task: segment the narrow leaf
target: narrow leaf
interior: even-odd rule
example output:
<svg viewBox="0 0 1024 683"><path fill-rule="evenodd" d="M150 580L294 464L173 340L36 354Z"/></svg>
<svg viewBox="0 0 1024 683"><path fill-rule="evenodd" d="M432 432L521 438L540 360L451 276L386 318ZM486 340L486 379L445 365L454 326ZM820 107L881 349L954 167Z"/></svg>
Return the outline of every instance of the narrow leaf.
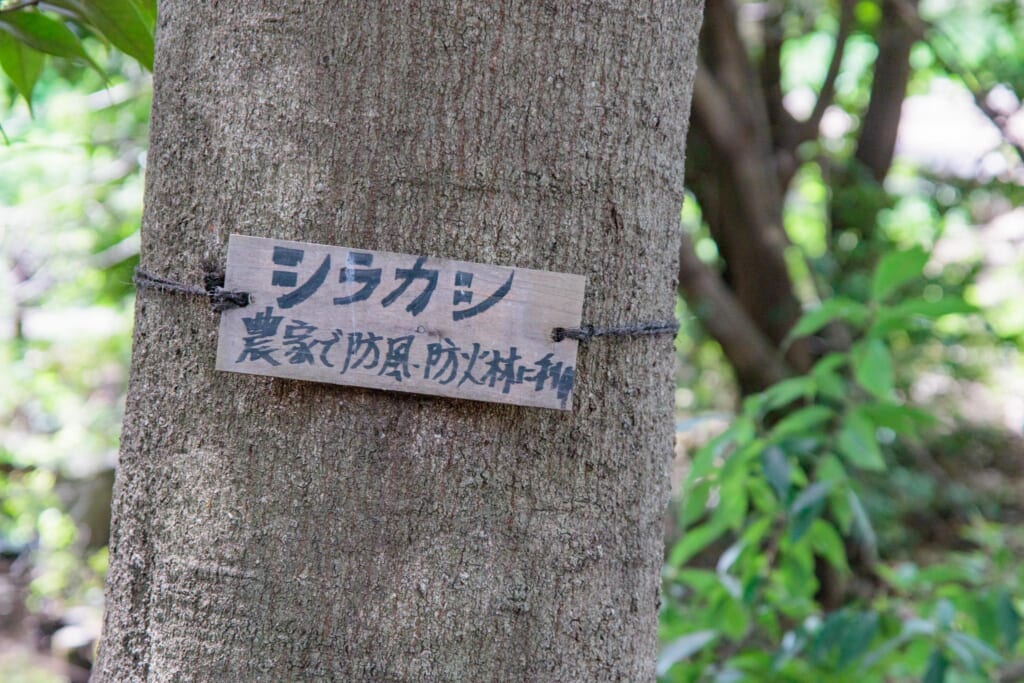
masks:
<svg viewBox="0 0 1024 683"><path fill-rule="evenodd" d="M811 334L817 331L834 320L843 320L860 327L867 321L869 311L865 305L851 299L843 297L836 297L825 301L818 308L806 311L786 336L788 341Z"/></svg>
<svg viewBox="0 0 1024 683"><path fill-rule="evenodd" d="M747 517L749 506L749 499L746 478L741 476L737 476L723 479L719 492L720 499L711 516L712 523L720 524L737 531L741 529Z"/></svg>
<svg viewBox="0 0 1024 683"><path fill-rule="evenodd" d="M672 549L667 562L671 567L679 567L683 565L690 559L713 542L727 531L728 527L721 524L707 524L686 531L682 539Z"/></svg>
<svg viewBox="0 0 1024 683"><path fill-rule="evenodd" d="M821 519L817 519L811 524L808 534L808 539L815 553L827 560L832 566L841 572L845 573L850 572L846 554L846 550L842 540L835 528L827 522Z"/></svg>
<svg viewBox="0 0 1024 683"><path fill-rule="evenodd" d="M813 378L808 376L798 376L781 381L773 385L759 395L764 399L759 409L766 412L789 404L798 399L810 397L815 389L815 382Z"/></svg>
<svg viewBox="0 0 1024 683"><path fill-rule="evenodd" d="M919 298L910 298L891 306L880 307L868 333L869 336L882 338L895 331L911 328L917 321L932 321L947 315L965 315L979 312L979 308L955 295L934 300Z"/></svg>
<svg viewBox="0 0 1024 683"><path fill-rule="evenodd" d="M846 416L839 434L837 446L840 453L849 463L861 469L872 471L881 471L885 469L885 463L875 436L875 424L859 410L855 410Z"/></svg>
<svg viewBox="0 0 1024 683"><path fill-rule="evenodd" d="M686 528L690 526L704 515L712 484L711 480L705 479L686 491L683 495L683 502L680 517L680 526Z"/></svg>
<svg viewBox="0 0 1024 683"><path fill-rule="evenodd" d="M918 246L904 251L887 252L881 259L874 273L872 283L872 299L876 301L883 301L898 288L902 285L920 276L928 259L928 253Z"/></svg>
<svg viewBox="0 0 1024 683"><path fill-rule="evenodd" d="M812 405L800 409L788 415L780 421L772 428L771 435L772 439L777 440L796 435L806 435L834 416L834 411L826 406Z"/></svg>
<svg viewBox="0 0 1024 683"><path fill-rule="evenodd" d="M0 31L0 67L10 79L18 92L25 100L31 111L31 99L34 86L42 70L44 62L44 55L20 42L6 32Z"/></svg>
<svg viewBox="0 0 1024 683"><path fill-rule="evenodd" d="M36 11L20 10L12 12L0 14L0 29L29 46L42 52L65 58L82 60L102 74L102 70L87 54L77 36L61 22Z"/></svg>
<svg viewBox="0 0 1024 683"><path fill-rule="evenodd" d="M929 658L926 670L922 679L922 683L944 683L948 665L948 661L940 650L936 649L931 654Z"/></svg>
<svg viewBox="0 0 1024 683"><path fill-rule="evenodd" d="M852 527L855 537L859 542L863 553L869 560L873 560L877 554L877 537L869 516L859 497L853 489L847 489L847 497L853 522Z"/></svg>
<svg viewBox="0 0 1024 683"><path fill-rule="evenodd" d="M894 385L892 359L888 349L882 341L877 339L870 339L857 343L853 348L851 354L854 375L858 383L873 395L884 400L890 397Z"/></svg>
<svg viewBox="0 0 1024 683"><path fill-rule="evenodd" d="M789 533L791 540L798 541L807 531L815 520L820 515L832 485L830 482L816 482L805 489L795 498L788 511L789 521Z"/></svg>
<svg viewBox="0 0 1024 683"><path fill-rule="evenodd" d="M762 454L762 464L766 479L779 500L784 504L788 497L791 481L790 465L784 452L776 446L765 448Z"/></svg>
<svg viewBox="0 0 1024 683"><path fill-rule="evenodd" d="M156 0L134 0L134 4L138 7L141 14L152 32L155 29L157 16L157 4Z"/></svg>
<svg viewBox="0 0 1024 683"><path fill-rule="evenodd" d="M946 641L952 648L954 642L958 644L970 652L980 665L982 661L993 662L998 662L1003 660L1000 654L987 644L975 637L965 633L954 631L948 634Z"/></svg>
<svg viewBox="0 0 1024 683"><path fill-rule="evenodd" d="M932 319L946 315L961 314L969 314L978 312L979 308L959 297L951 296L932 300L921 298L909 298L888 309L884 309L906 317L917 316Z"/></svg>
<svg viewBox="0 0 1024 683"><path fill-rule="evenodd" d="M84 23L97 31L113 45L138 61L147 69L152 70L153 56L153 26L150 22L145 9L134 0L48 0L54 5L69 10L82 19Z"/></svg>
<svg viewBox="0 0 1024 683"><path fill-rule="evenodd" d="M893 403L880 402L861 405L859 411L877 425L891 429L897 433L914 437L919 436L921 429L929 427L936 423L935 416L920 409Z"/></svg>
<svg viewBox="0 0 1024 683"><path fill-rule="evenodd" d="M1020 639L1021 633L1021 618L1015 607L1012 597L1007 589L1002 589L997 593L995 614L1000 634L1008 651L1013 651Z"/></svg>
<svg viewBox="0 0 1024 683"><path fill-rule="evenodd" d="M802 491L794 500L789 510L789 515L795 515L814 507L824 500L833 485L829 482L815 482Z"/></svg>
<svg viewBox="0 0 1024 683"><path fill-rule="evenodd" d="M946 646L955 657L963 668L981 674L985 665L1001 661L1002 657L986 644L974 637L962 632L952 631L947 633L944 642Z"/></svg>
<svg viewBox="0 0 1024 683"><path fill-rule="evenodd" d="M869 612L860 612L852 615L849 624L844 628L840 638L839 646L838 667L844 669L854 662L863 658L878 631L879 623L879 618L877 614Z"/></svg>
<svg viewBox="0 0 1024 683"><path fill-rule="evenodd" d="M687 486L710 473L715 467L717 459L723 457L729 448L738 443L743 444L748 442L755 436L755 428L753 420L744 416L739 416L728 429L701 447L693 457L687 479Z"/></svg>

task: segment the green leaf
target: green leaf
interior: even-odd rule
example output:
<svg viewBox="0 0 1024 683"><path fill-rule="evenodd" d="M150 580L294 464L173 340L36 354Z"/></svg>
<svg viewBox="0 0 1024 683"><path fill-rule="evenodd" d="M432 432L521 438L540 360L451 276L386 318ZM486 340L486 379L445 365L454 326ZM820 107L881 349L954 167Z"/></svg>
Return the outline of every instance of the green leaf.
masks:
<svg viewBox="0 0 1024 683"><path fill-rule="evenodd" d="M860 409L856 409L846 416L839 434L837 446L840 453L850 464L861 469L872 471L883 471L886 466L875 436L875 424Z"/></svg>
<svg viewBox="0 0 1024 683"><path fill-rule="evenodd" d="M766 479L754 478L748 478L748 489L751 509L748 514L754 517L765 515L774 516L778 511L784 507L785 500L780 500L769 484Z"/></svg>
<svg viewBox="0 0 1024 683"><path fill-rule="evenodd" d="M680 568L675 575L675 580L679 583L691 587L698 593L707 594L714 590L719 584L718 575L714 572L708 570Z"/></svg>
<svg viewBox="0 0 1024 683"><path fill-rule="evenodd" d="M799 376L784 380L773 385L760 394L764 400L760 408L765 412L787 405L798 399L811 397L815 389L815 383L813 378L809 376Z"/></svg>
<svg viewBox="0 0 1024 683"><path fill-rule="evenodd" d="M794 500L790 507L789 512L790 515L797 515L816 506L825 499L832 486L831 482L815 482L802 491Z"/></svg>
<svg viewBox="0 0 1024 683"><path fill-rule="evenodd" d="M745 416L740 416L721 434L714 438L698 450L692 461L690 471L687 477L688 485L711 472L715 466L715 460L724 456L729 447L735 444L745 444L754 438L756 431L754 421Z"/></svg>
<svg viewBox="0 0 1024 683"><path fill-rule="evenodd" d="M921 583L946 584L954 584L958 583L971 584L978 583L983 579L977 568L965 563L949 564L937 563L920 570L917 574L917 581Z"/></svg>
<svg viewBox="0 0 1024 683"><path fill-rule="evenodd" d="M821 519L817 519L812 522L807 534L808 540L815 553L822 557L840 572L849 573L849 568L845 546L837 530L829 523Z"/></svg>
<svg viewBox="0 0 1024 683"><path fill-rule="evenodd" d="M858 383L873 395L884 400L891 396L894 384L892 359L887 346L879 339L869 339L856 343L851 351L851 356L854 375Z"/></svg>
<svg viewBox="0 0 1024 683"><path fill-rule="evenodd" d="M956 609L952 602L947 598L943 598L938 601L934 607L934 618L938 626L943 630L947 630L951 627L956 615Z"/></svg>
<svg viewBox="0 0 1024 683"><path fill-rule="evenodd" d="M778 422L772 429L770 435L773 440L780 440L795 435L806 435L810 432L815 431L817 427L831 419L835 414L833 410L827 407L818 405L812 405L800 409L788 415Z"/></svg>
<svg viewBox="0 0 1024 683"><path fill-rule="evenodd" d="M1021 618L1015 607L1012 597L1006 589L1000 589L996 596L996 621L1001 636L1008 651L1014 651L1021 635Z"/></svg>
<svg viewBox="0 0 1024 683"><path fill-rule="evenodd" d="M948 661L940 650L933 650L929 658L926 670L922 679L922 683L944 683L947 669L948 669Z"/></svg>
<svg viewBox="0 0 1024 683"><path fill-rule="evenodd" d="M31 111L31 99L34 86L42 70L44 62L44 55L12 37L8 33L0 31L0 67L10 79L18 92L25 100Z"/></svg>
<svg viewBox="0 0 1024 683"><path fill-rule="evenodd" d="M920 276L929 257L928 253L919 246L908 250L889 252L883 256L875 270L872 281L871 294L872 299L879 302L883 301L891 294L902 285Z"/></svg>
<svg viewBox="0 0 1024 683"><path fill-rule="evenodd" d="M832 352L816 363L811 372L816 384L816 393L820 396L839 402L843 400L847 393L846 380L839 374L839 370L848 362L849 358L847 354L843 353Z"/></svg>
<svg viewBox="0 0 1024 683"><path fill-rule="evenodd" d="M879 619L877 614L869 612L859 612L851 615L849 622L844 629L840 638L839 647L838 668L843 669L864 656L878 631Z"/></svg>
<svg viewBox="0 0 1024 683"><path fill-rule="evenodd" d="M656 672L658 676L664 676L673 665L688 658L704 648L718 637L717 631L711 630L705 630L684 635L665 646L659 654L656 666Z"/></svg>
<svg viewBox="0 0 1024 683"><path fill-rule="evenodd" d="M155 31L157 16L157 4L156 0L135 0L135 2L151 31Z"/></svg>
<svg viewBox="0 0 1024 683"><path fill-rule="evenodd" d="M679 567L683 565L694 556L724 534L729 528L723 524L710 523L686 531L683 537L672 549L667 562L671 567Z"/></svg>
<svg viewBox="0 0 1024 683"><path fill-rule="evenodd" d="M747 547L752 547L758 545L764 538L771 529L775 519L767 517L756 518L743 532L740 537L740 541Z"/></svg>
<svg viewBox="0 0 1024 683"><path fill-rule="evenodd" d="M737 476L722 481L719 491L719 501L711 517L712 523L721 524L734 530L739 530L746 520L749 507L749 498L747 490L747 476Z"/></svg>
<svg viewBox="0 0 1024 683"><path fill-rule="evenodd" d="M786 336L786 344L794 339L814 333L829 323L835 320L842 320L850 323L857 327L862 327L869 317L869 310L864 304L845 297L837 297L824 301L818 308L806 311Z"/></svg>
<svg viewBox="0 0 1024 683"><path fill-rule="evenodd" d="M990 647L979 639L962 632L953 631L946 634L945 643L965 668L980 672L984 664L1001 661L1000 655Z"/></svg>
<svg viewBox="0 0 1024 683"><path fill-rule="evenodd" d="M785 502L788 496L791 482L791 475L789 462L784 452L778 446L771 446L762 451L762 464L766 478L779 500Z"/></svg>
<svg viewBox="0 0 1024 683"><path fill-rule="evenodd" d="M876 613L855 611L847 609L842 609L829 614L814 637L809 654L815 662L828 668L845 669L858 660L862 660L868 648L878 632L879 618Z"/></svg>
<svg viewBox="0 0 1024 683"><path fill-rule="evenodd" d="M858 410L878 426L888 428L899 434L915 437L920 436L920 430L936 424L936 418L931 414L920 409L893 403L880 402L861 405Z"/></svg>
<svg viewBox="0 0 1024 683"><path fill-rule="evenodd" d="M820 514L823 508L829 492L832 486L831 482L816 482L805 489L795 498L788 511L789 523L789 532L791 540L798 541L807 531Z"/></svg>
<svg viewBox="0 0 1024 683"><path fill-rule="evenodd" d="M979 636L988 642L997 642L1000 638L999 628L996 615L996 595L992 591L979 595L975 595L970 605L970 611L976 622Z"/></svg>
<svg viewBox="0 0 1024 683"><path fill-rule="evenodd" d="M859 497L853 489L847 489L847 497L852 517L854 537L858 540L865 557L872 560L877 554L877 537L869 516Z"/></svg>
<svg viewBox="0 0 1024 683"><path fill-rule="evenodd" d="M95 29L113 45L142 64L146 68L152 71L154 46L153 25L148 10L135 0L48 0L51 4L69 10L82 19L83 23Z"/></svg>
<svg viewBox="0 0 1024 683"><path fill-rule="evenodd" d="M934 300L919 298L910 298L892 306L881 307L877 313L876 318L869 331L870 336L883 337L897 330L907 329L914 320L935 320L946 315L965 315L980 312L979 308L959 297L950 296Z"/></svg>
<svg viewBox="0 0 1024 683"><path fill-rule="evenodd" d="M849 534L853 523L853 514L846 493L848 484L846 470L839 458L831 453L825 453L819 456L815 474L815 480L826 481L833 483L833 489L829 496L829 511L839 530L844 534Z"/></svg>
<svg viewBox="0 0 1024 683"><path fill-rule="evenodd" d="M976 313L980 311L978 307L966 301L962 297L951 296L932 300L921 298L911 298L903 301L892 309L908 316L918 316L933 319L947 315L963 315Z"/></svg>
<svg viewBox="0 0 1024 683"><path fill-rule="evenodd" d="M742 637L749 624L749 618L741 602L724 591L710 608L709 621L714 624L728 637L735 639Z"/></svg>
<svg viewBox="0 0 1024 683"><path fill-rule="evenodd" d="M102 74L100 67L88 56L76 35L61 22L36 11L21 10L0 14L0 29L29 46L42 52L65 58L82 60Z"/></svg>
<svg viewBox="0 0 1024 683"><path fill-rule="evenodd" d="M831 352L817 361L812 369L812 374L816 376L820 373L828 373L835 372L845 364L847 360L847 356L843 353L835 352Z"/></svg>
<svg viewBox="0 0 1024 683"><path fill-rule="evenodd" d="M688 527L703 516L710 493L713 482L708 479L704 479L684 493L683 502L680 518L680 525L684 528Z"/></svg>

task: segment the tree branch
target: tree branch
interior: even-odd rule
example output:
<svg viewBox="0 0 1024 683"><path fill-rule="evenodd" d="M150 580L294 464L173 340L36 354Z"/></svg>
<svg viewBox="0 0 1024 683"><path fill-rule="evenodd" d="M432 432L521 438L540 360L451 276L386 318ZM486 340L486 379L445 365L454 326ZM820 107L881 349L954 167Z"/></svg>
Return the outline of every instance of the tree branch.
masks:
<svg viewBox="0 0 1024 683"><path fill-rule="evenodd" d="M782 13L780 7L773 5L768 9L766 18L763 24L763 54L760 65L761 85L771 126L774 148L783 148L794 135L794 125L799 123L791 116L787 116L788 113L783 104L781 58L784 41L784 32L780 21Z"/></svg>
<svg viewBox="0 0 1024 683"><path fill-rule="evenodd" d="M746 127L736 114L735 109L723 89L702 59L698 58L698 64L694 81L693 110L702 127L706 132L711 143L719 152L733 158L747 142L745 138Z"/></svg>
<svg viewBox="0 0 1024 683"><path fill-rule="evenodd" d="M697 310L710 334L719 341L735 370L743 393L760 390L790 374L789 367L805 367L803 346L794 345L783 358L777 347L801 312L793 290L785 257L788 241L782 226L783 189L779 183L778 159L761 81L739 33L737 8L733 0L707 0L701 62L694 85L692 141L702 140L707 152L702 164L694 156L688 168L710 229L726 267L725 278L698 260L688 239L683 241L680 281L684 294ZM691 152L702 149L694 141Z"/></svg>
<svg viewBox="0 0 1024 683"><path fill-rule="evenodd" d="M878 36L878 51L868 107L863 117L855 155L856 160L869 170L876 181L882 183L892 163L902 106L910 74L909 58L911 47L917 38L906 22L901 20L903 2L915 9L917 0L885 0Z"/></svg>
<svg viewBox="0 0 1024 683"><path fill-rule="evenodd" d="M747 393L763 389L793 374L781 354L753 322L714 270L698 258L689 235L684 233L681 240L679 280L680 288L693 311L709 334L719 343L735 372L742 390Z"/></svg>
<svg viewBox="0 0 1024 683"><path fill-rule="evenodd" d="M845 47L854 25L854 10L855 0L840 0L840 14L833 53L817 99L811 114L802 125L802 132L798 144L817 137L822 118L835 97L835 87L845 51Z"/></svg>

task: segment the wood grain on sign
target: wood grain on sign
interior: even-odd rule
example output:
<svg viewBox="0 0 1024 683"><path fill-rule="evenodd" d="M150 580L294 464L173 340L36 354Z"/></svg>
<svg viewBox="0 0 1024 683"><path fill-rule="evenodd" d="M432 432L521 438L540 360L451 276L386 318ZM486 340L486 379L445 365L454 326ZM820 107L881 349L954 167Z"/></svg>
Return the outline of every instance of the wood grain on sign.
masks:
<svg viewBox="0 0 1024 683"><path fill-rule="evenodd" d="M250 293L250 305L221 313L216 369L252 374L557 409L571 409L578 341L553 341L552 329L580 325L585 282L582 276L392 253L234 235L229 240L225 287Z"/></svg>

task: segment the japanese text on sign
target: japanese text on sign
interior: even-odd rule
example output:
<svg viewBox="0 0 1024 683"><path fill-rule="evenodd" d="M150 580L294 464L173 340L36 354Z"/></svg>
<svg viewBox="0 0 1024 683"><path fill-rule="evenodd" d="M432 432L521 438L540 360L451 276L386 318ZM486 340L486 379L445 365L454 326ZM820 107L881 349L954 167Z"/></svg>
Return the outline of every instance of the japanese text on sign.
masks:
<svg viewBox="0 0 1024 683"><path fill-rule="evenodd" d="M250 306L222 313L217 369L331 383L563 409L571 408L577 342L551 340L552 328L578 326L581 315L584 277L375 251L231 235L225 287L250 292Z"/></svg>

